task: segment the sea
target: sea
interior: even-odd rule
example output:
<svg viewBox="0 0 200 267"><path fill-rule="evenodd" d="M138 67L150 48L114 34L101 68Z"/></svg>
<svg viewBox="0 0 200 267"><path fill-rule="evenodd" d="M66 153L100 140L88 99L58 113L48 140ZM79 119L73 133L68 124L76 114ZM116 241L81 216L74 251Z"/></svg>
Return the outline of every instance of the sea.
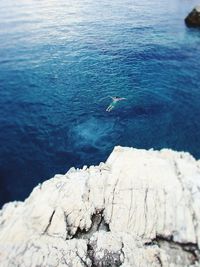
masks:
<svg viewBox="0 0 200 267"><path fill-rule="evenodd" d="M189 151L196 159L200 159L200 29L186 28L184 20L199 0L103 0L99 1L89 0L0 0L0 206L7 202L26 199L35 186L59 173L64 175L70 167L80 168L85 165L96 165L106 160L116 145L145 149L156 149L169 148L179 151ZM127 100L120 101L111 112L105 111L111 101L110 96L123 97Z"/></svg>

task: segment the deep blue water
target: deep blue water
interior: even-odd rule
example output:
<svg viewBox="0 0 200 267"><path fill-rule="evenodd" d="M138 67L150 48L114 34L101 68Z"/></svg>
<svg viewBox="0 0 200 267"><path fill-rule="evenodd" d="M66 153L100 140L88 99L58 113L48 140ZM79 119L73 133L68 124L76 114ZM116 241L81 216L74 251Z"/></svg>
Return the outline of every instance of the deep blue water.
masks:
<svg viewBox="0 0 200 267"><path fill-rule="evenodd" d="M199 1L189 0L108 0L97 1L89 0L29 0L0 0L0 7L0 141L0 205L11 200L23 200L31 191L34 186L57 173L65 173L70 166L80 167L85 164L90 165L105 161L115 145L130 146L141 148L169 148L188 151L200 159L200 30L186 28L184 21L185 16ZM127 97L126 101L121 102L111 114L104 111L111 101L104 97L117 95Z"/></svg>

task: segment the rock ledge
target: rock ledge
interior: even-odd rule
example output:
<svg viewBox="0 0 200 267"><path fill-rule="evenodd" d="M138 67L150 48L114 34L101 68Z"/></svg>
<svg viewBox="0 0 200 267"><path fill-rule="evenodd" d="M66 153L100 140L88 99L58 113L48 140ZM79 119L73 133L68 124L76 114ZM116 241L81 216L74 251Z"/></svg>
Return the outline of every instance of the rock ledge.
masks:
<svg viewBox="0 0 200 267"><path fill-rule="evenodd" d="M81 267L130 267L148 266L155 267L161 267L200 266L200 162L195 160L190 154L166 149L159 151L149 150L149 151L130 148L116 147L107 161L98 166L84 167L80 170L72 168L64 175L57 175L53 178L37 186L24 202L14 202L6 204L0 212L0 257L1 267L50 267L58 266Z"/></svg>

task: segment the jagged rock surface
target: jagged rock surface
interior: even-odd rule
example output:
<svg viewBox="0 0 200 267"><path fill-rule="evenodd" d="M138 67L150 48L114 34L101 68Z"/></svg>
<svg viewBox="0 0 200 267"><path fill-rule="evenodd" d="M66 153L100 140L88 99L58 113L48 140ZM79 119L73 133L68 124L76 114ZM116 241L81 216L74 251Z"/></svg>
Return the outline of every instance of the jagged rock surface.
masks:
<svg viewBox="0 0 200 267"><path fill-rule="evenodd" d="M101 267L110 266L135 267L144 266L159 267L200 266L199 248L200 244L200 163L187 153L180 153L169 150L153 151L140 150L129 148L116 147L105 164L103 162L98 166L85 167L81 170L70 169L65 175L57 175L53 178L36 187L28 198L23 202L15 202L6 204L0 212L0 267L47 267L52 266L87 267Z"/></svg>
<svg viewBox="0 0 200 267"><path fill-rule="evenodd" d="M185 19L185 22L187 26L192 27L200 27L200 6L198 6L194 8Z"/></svg>

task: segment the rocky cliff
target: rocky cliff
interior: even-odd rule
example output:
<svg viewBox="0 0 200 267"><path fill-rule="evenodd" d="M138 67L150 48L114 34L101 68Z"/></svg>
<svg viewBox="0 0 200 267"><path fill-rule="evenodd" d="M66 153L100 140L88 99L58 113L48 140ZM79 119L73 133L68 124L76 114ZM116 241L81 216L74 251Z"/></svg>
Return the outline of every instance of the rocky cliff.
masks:
<svg viewBox="0 0 200 267"><path fill-rule="evenodd" d="M188 27L200 27L200 6L196 6L188 15L185 19L185 22Z"/></svg>
<svg viewBox="0 0 200 267"><path fill-rule="evenodd" d="M200 266L200 256L199 252L200 240L200 163L187 153L180 153L169 150L154 151L139 150L131 148L116 147L106 162L98 166L84 167L80 170L71 169L64 175L57 175L53 178L37 186L25 201L6 204L0 212L0 267L10 266L31 267L67 266L74 267L93 267L114 266L131 267L166 266L172 267L185 266Z"/></svg>

